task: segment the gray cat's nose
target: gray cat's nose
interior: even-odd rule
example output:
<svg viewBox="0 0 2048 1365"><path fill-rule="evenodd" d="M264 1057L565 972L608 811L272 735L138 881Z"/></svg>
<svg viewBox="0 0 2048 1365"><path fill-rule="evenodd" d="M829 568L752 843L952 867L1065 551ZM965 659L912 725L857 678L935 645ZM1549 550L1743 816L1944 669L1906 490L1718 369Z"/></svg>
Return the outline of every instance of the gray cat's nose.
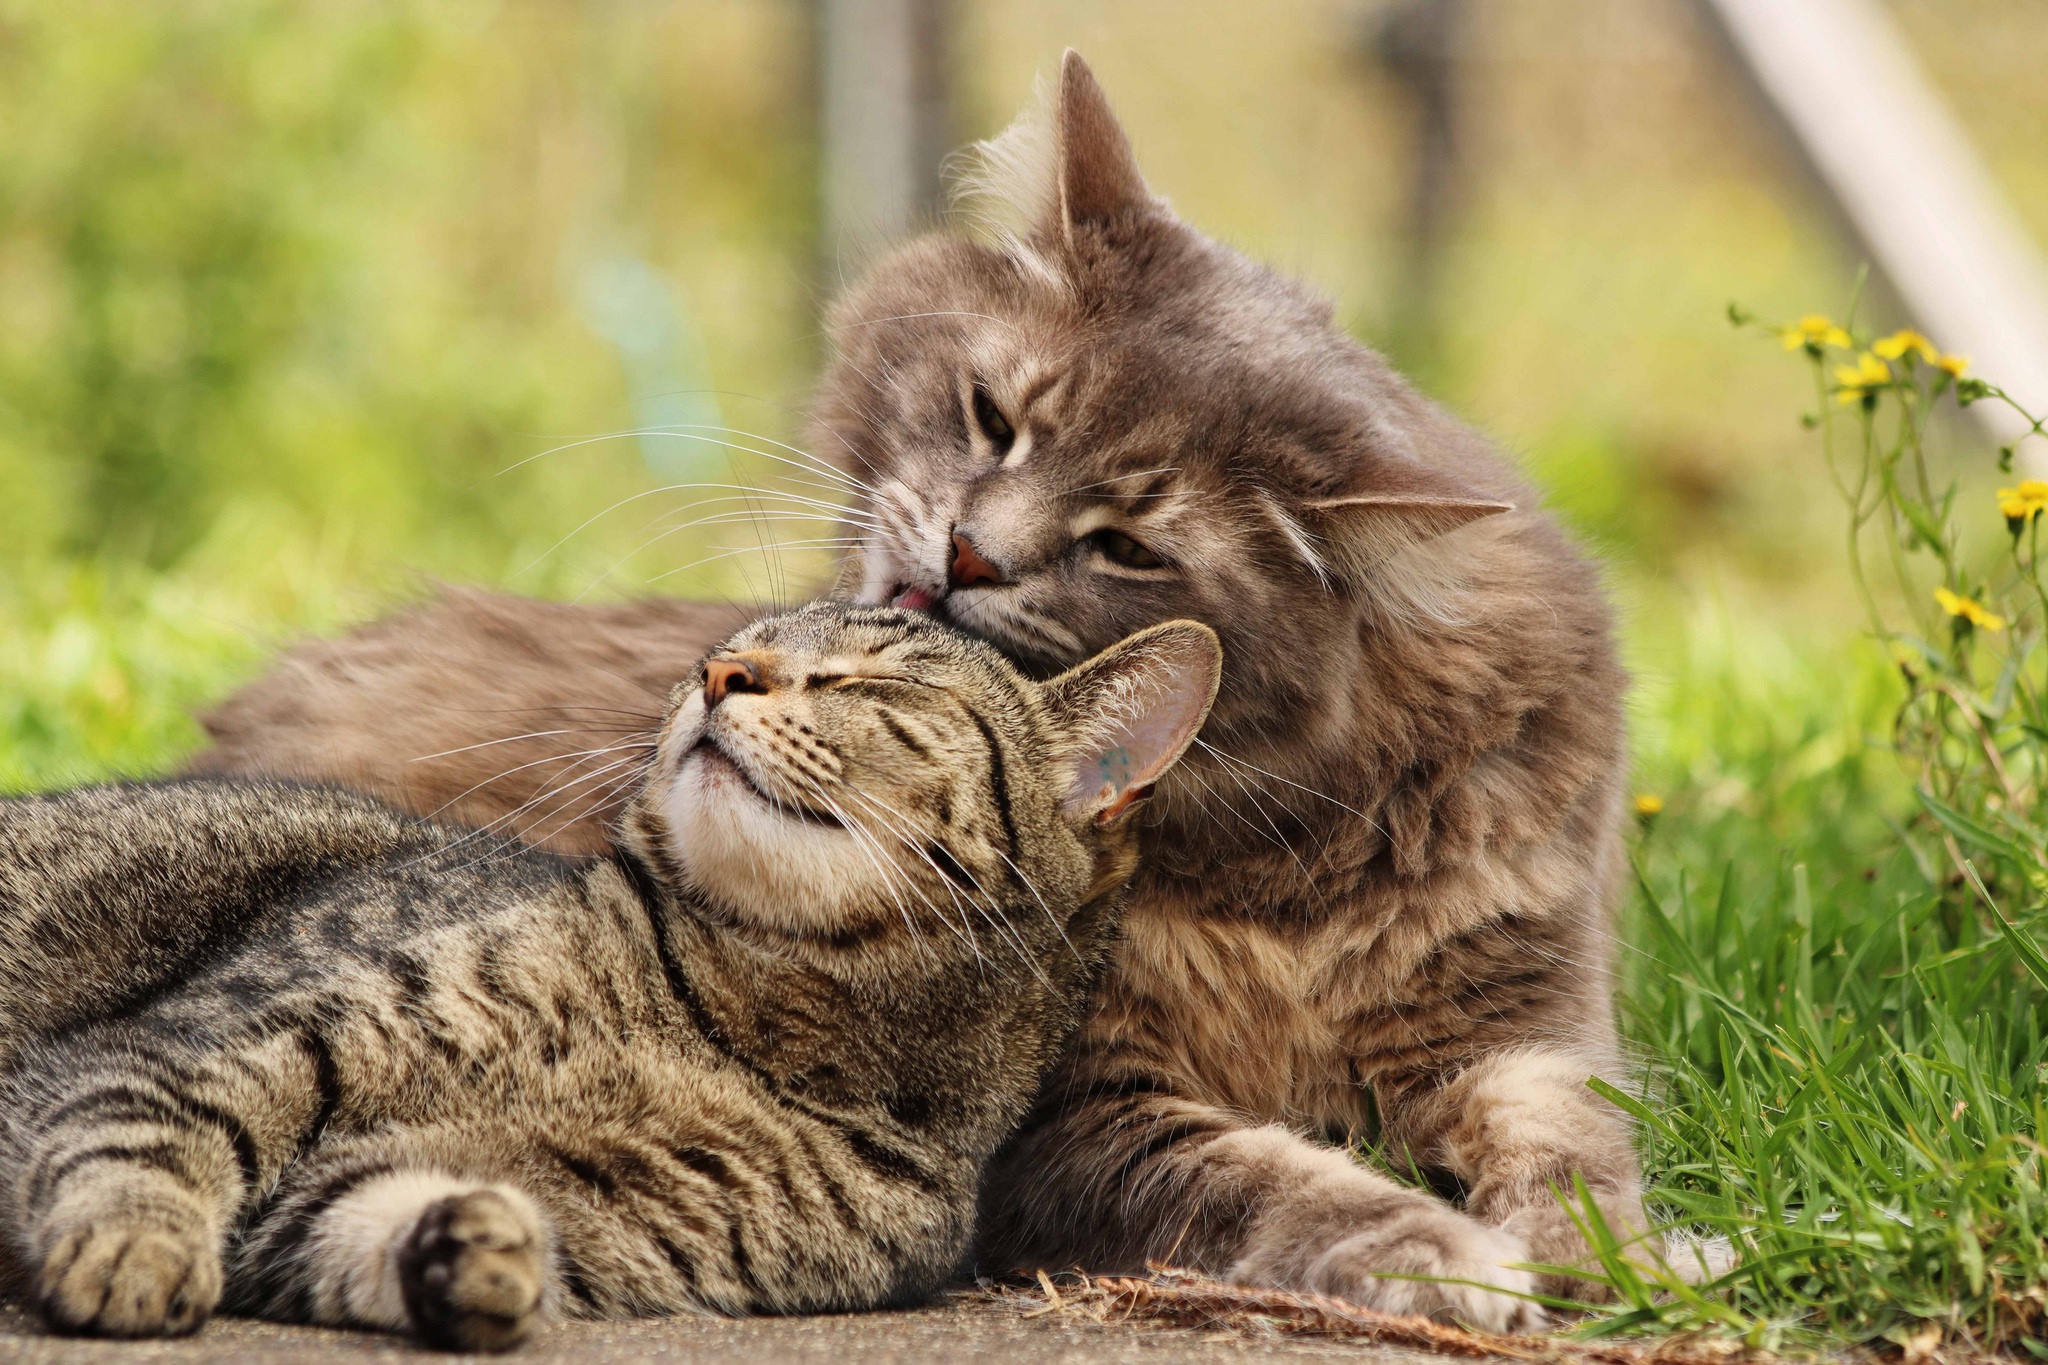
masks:
<svg viewBox="0 0 2048 1365"><path fill-rule="evenodd" d="M1001 585L1005 580L1000 570L981 555L967 535L957 530L952 535L953 556L949 567L948 576L950 587L957 589L978 584Z"/></svg>

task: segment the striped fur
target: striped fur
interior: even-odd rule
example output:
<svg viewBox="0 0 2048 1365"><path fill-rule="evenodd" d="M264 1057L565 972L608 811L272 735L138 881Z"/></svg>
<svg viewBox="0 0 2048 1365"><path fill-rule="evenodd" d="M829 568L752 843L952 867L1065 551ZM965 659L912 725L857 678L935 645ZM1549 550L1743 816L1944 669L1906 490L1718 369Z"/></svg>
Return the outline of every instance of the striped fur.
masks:
<svg viewBox="0 0 2048 1365"><path fill-rule="evenodd" d="M477 832L423 823L341 789L209 780L97 788L0 805L0 1214L41 1311L59 1329L131 1337L195 1331L218 1304L275 1319L382 1327L465 1350L507 1347L541 1317L846 1309L914 1300L944 1280L966 1248L982 1166L1023 1114L1107 952L1134 854L1130 820L1073 800L1078 778L1139 705L1178 729L1139 766L1171 764L1205 714L1219 667L1213 635L1193 625L1148 632L1049 684L1029 682L991 649L913 613L818 607L748 628L719 654L753 670L744 694L679 686L609 858L577 862Z"/></svg>

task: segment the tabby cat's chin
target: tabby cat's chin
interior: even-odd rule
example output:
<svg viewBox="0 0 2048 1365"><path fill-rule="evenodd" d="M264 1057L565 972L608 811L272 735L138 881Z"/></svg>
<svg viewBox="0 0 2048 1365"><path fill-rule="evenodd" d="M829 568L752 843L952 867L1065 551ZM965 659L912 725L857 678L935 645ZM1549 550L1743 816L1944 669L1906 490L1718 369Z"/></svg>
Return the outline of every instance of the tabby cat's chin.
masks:
<svg viewBox="0 0 2048 1365"><path fill-rule="evenodd" d="M704 739L686 753L673 776L665 810L670 851L698 893L727 912L792 930L809 931L833 927L844 909L872 893L868 870L850 834L835 817L799 809L763 790L743 766L713 742Z"/></svg>
<svg viewBox="0 0 2048 1365"><path fill-rule="evenodd" d="M684 776L688 775L692 763L696 764L696 780L708 790L721 795L731 791L735 800L745 801L749 798L776 818L795 820L830 829L845 830L845 822L833 813L815 808L805 800L767 791L742 760L729 753L707 735L699 741L686 760Z"/></svg>

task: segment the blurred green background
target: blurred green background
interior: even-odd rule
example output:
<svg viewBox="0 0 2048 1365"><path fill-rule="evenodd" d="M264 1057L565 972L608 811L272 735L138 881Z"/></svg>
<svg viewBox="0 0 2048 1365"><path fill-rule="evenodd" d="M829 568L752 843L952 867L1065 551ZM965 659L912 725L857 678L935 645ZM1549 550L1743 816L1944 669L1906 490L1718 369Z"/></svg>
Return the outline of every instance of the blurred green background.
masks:
<svg viewBox="0 0 2048 1365"><path fill-rule="evenodd" d="M4 1L0 34L0 783L13 788L160 767L200 739L186 712L251 673L278 643L387 610L438 577L564 597L670 591L758 597L820 570L817 555L702 559L754 541L745 524L683 528L691 495L634 496L678 478L770 479L775 467L743 454L608 436L656 413L795 441L822 345L816 318L848 255L821 241L814 11L797 0L202 0L176 5ZM1373 42L1389 6L1335 1L959 0L945 42L955 137L999 130L1068 43L1088 55L1125 118L1151 180L1191 221L1330 290L1344 318L1527 464L1561 512L1609 562L1640 679L1638 737L1647 785L1750 801L1680 701L1715 679L1751 693L1754 726L1819 727L1829 754L1856 748L1838 677L1850 653L1831 493L1797 415L1809 396L1801 367L1723 321L1731 298L1771 317L1841 306L1858 266L1695 10L1680 0L1535 0L1470 4L1456 60L1461 157L1430 292L1418 310L1404 217L1416 149L1414 103ZM2028 224L2047 234L2048 8L2028 0L1902 0L1892 8Z"/></svg>

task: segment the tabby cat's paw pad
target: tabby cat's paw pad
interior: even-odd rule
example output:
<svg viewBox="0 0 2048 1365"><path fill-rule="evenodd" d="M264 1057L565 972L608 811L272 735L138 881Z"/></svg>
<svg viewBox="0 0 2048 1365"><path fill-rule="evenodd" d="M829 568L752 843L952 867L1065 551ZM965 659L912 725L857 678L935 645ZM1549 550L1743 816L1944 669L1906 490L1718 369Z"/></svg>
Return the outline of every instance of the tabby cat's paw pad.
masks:
<svg viewBox="0 0 2048 1365"><path fill-rule="evenodd" d="M537 1218L524 1199L509 1192L486 1188L440 1199L423 1211L399 1256L400 1285L415 1332L427 1344L453 1351L502 1351L517 1345L526 1337L538 1315L544 1283L543 1239Z"/></svg>
<svg viewBox="0 0 2048 1365"><path fill-rule="evenodd" d="M65 1332L123 1338L189 1335L199 1329L211 1314L222 1292L222 1272L218 1248L193 1234L150 1225L100 1222L60 1235L40 1266L35 1290L38 1309L52 1328Z"/></svg>
<svg viewBox="0 0 2048 1365"><path fill-rule="evenodd" d="M1486 1332L1511 1334L1539 1331L1548 1323L1544 1308L1521 1297L1536 1290L1533 1274L1510 1267L1529 1258L1520 1240L1447 1211L1432 1227L1405 1227L1402 1235L1390 1238L1386 1233L1364 1233L1336 1242L1308 1268L1312 1289L1382 1311L1458 1324Z"/></svg>

